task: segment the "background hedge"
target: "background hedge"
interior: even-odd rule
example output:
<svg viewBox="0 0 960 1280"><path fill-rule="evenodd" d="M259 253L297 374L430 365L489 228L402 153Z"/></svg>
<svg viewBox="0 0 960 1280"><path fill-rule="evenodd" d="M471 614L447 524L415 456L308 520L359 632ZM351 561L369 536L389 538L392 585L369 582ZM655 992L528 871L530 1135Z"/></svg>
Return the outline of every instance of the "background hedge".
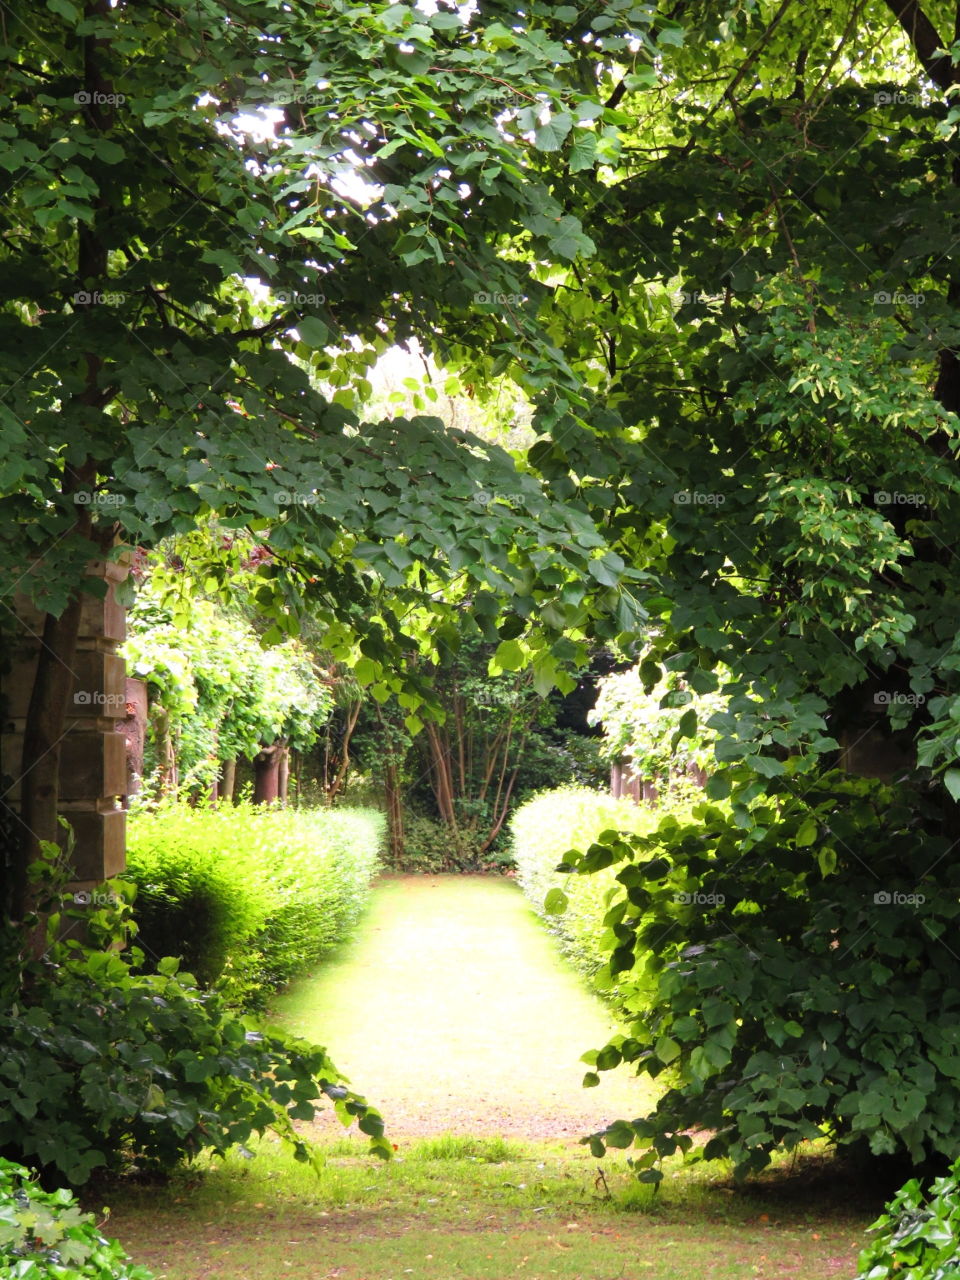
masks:
<svg viewBox="0 0 960 1280"><path fill-rule="evenodd" d="M385 817L374 809L264 810L244 804L214 810L175 805L133 815L129 827L127 876L136 884L135 918L139 928L137 943L149 957L176 955L203 984L217 986L232 1003L249 1008L263 1007L271 992L284 985L294 974L317 961L348 934L364 910L385 837Z"/></svg>
<svg viewBox="0 0 960 1280"><path fill-rule="evenodd" d="M518 884L574 963L591 977L609 959L610 949L601 946L606 895L614 884L615 868L586 877L575 877L555 871L564 854L572 848L586 849L605 829L621 829L642 834L655 828L657 816L654 810L583 787L569 786L541 793L517 808L511 823L513 857L516 863ZM546 894L555 887L567 893L569 904L562 915L549 914L544 907Z"/></svg>

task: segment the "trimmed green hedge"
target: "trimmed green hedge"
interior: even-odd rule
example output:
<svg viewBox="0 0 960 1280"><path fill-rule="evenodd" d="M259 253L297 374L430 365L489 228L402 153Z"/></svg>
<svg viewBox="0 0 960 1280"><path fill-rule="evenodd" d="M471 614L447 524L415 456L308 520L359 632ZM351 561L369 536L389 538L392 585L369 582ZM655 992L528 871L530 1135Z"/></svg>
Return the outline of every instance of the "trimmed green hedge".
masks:
<svg viewBox="0 0 960 1280"><path fill-rule="evenodd" d="M614 868L586 877L574 877L555 870L570 848L586 849L606 829L621 829L639 833L653 830L659 817L655 810L582 787L569 786L541 793L526 802L514 813L511 825L513 855L517 865L517 880L521 889L558 939L561 946L577 966L592 977L609 958L610 948L601 945L607 892L614 886ZM562 889L569 899L564 914L550 914L544 909L545 898L551 889Z"/></svg>
<svg viewBox="0 0 960 1280"><path fill-rule="evenodd" d="M138 886L134 912L139 929L137 941L149 958L176 954L202 983L215 986L233 1003L248 1008L262 1008L271 992L283 986L294 974L317 961L348 934L364 910L385 837L385 818L373 809L295 810L257 809L245 804L206 811L176 804L133 815L129 827L127 876Z"/></svg>

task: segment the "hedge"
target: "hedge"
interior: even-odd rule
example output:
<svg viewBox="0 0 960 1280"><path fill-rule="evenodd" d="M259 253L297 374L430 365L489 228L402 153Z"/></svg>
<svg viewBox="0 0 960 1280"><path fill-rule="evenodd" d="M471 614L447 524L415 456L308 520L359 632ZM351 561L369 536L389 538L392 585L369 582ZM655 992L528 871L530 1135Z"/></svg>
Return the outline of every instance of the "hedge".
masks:
<svg viewBox="0 0 960 1280"><path fill-rule="evenodd" d="M139 929L137 941L149 958L175 954L204 985L215 985L233 1004L262 1009L269 996L299 971L316 962L348 934L364 910L385 837L385 817L373 809L265 810L245 804L219 809L198 809L173 804L132 815L129 831L127 876L136 884L135 918Z"/></svg>
<svg viewBox="0 0 960 1280"><path fill-rule="evenodd" d="M654 810L583 787L569 786L541 793L517 808L511 823L513 855L516 863L518 884L576 966L592 977L609 958L609 949L601 945L606 894L614 883L615 870L611 869L586 877L575 877L555 871L564 854L573 847L585 849L606 829L622 829L638 833L652 830L658 818ZM561 888L568 896L568 906L562 915L549 914L543 906L549 890Z"/></svg>

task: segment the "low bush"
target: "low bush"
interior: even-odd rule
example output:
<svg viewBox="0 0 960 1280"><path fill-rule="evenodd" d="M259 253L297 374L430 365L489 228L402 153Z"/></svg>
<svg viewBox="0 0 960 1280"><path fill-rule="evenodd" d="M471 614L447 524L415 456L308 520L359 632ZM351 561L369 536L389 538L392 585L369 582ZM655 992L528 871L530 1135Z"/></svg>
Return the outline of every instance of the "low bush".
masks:
<svg viewBox="0 0 960 1280"><path fill-rule="evenodd" d="M231 1002L247 1008L262 1008L271 993L318 959L349 933L365 906L385 833L385 821L378 811L353 809L307 810L258 809L244 804L216 809L196 809L177 804L135 814L130 821L127 875L137 887L135 911L141 945L149 956L177 955L202 984L215 985Z"/></svg>
<svg viewBox="0 0 960 1280"><path fill-rule="evenodd" d="M955 1156L960 1137L960 962L954 942L960 911L960 868L922 793L834 773L799 785L787 775L770 779L751 812L703 803L686 822L669 815L645 835L603 836L591 849L568 860L573 871L608 876L616 867L618 885L608 912L610 980L640 990L639 1018L592 1058L599 1071L627 1062L654 1078L667 1070L671 1083L652 1114L640 1120L619 1121L592 1140L597 1155L608 1145L647 1147L637 1162L646 1181L659 1179L659 1158L690 1146L689 1130L711 1131L704 1157L730 1159L738 1176L761 1170L775 1152L824 1135L858 1155L907 1157L913 1164Z"/></svg>
<svg viewBox="0 0 960 1280"><path fill-rule="evenodd" d="M485 872L503 870L510 865L511 859L508 852L482 848L483 836L469 827L454 831L438 819L418 813L410 813L404 816L403 855L393 869L401 872L434 874L448 872Z"/></svg>
<svg viewBox="0 0 960 1280"><path fill-rule="evenodd" d="M40 1168L45 1179L78 1187L97 1169L118 1173L131 1165L164 1172L204 1151L219 1155L270 1128L291 1144L298 1160L315 1159L311 1147L294 1131L294 1120L311 1121L320 1099L331 1098L344 1124L356 1117L378 1154L388 1154L379 1115L345 1087L324 1049L273 1029L261 1028L229 1009L218 993L200 990L171 957L158 962L156 974L137 972L143 957L134 947L126 954L109 948L123 942L131 885L119 880L106 883L97 901L50 914L49 947L42 961L20 962L17 981L4 988L13 993L0 1007L0 1156ZM81 925L92 946L57 940L63 927Z"/></svg>
<svg viewBox="0 0 960 1280"><path fill-rule="evenodd" d="M918 1180L912 1179L899 1191L880 1218L870 1229L877 1237L861 1252L857 1280L941 1280L960 1275L960 1159L946 1175L935 1180L928 1197L924 1194Z"/></svg>
<svg viewBox="0 0 960 1280"><path fill-rule="evenodd" d="M0 1274L13 1280L151 1280L151 1274L144 1268L131 1265L119 1243L103 1236L92 1214L82 1212L70 1190L42 1191L23 1166L0 1158Z"/></svg>
<svg viewBox="0 0 960 1280"><path fill-rule="evenodd" d="M652 829L658 821L653 810L585 788L571 786L543 792L516 809L511 822L512 850L517 870L517 881L530 903L546 922L574 963L589 975L596 974L610 953L604 945L606 904L609 893L616 889L615 874L612 870L585 877L571 877L555 870L570 848L587 848L607 829L615 828L643 833ZM567 906L561 915L545 906L549 895L552 909L560 893Z"/></svg>

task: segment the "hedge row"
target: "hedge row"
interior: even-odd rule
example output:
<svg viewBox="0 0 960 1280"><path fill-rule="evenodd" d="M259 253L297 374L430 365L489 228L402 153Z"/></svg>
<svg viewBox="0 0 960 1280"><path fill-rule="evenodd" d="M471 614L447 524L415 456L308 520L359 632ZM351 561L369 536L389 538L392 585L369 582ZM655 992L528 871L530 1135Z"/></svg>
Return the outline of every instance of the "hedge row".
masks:
<svg viewBox="0 0 960 1280"><path fill-rule="evenodd" d="M601 946L607 892L614 885L615 869L584 877L556 872L556 867L570 848L586 849L605 829L621 829L643 834L655 828L657 815L653 810L582 787L569 786L541 793L517 808L511 823L513 855L516 863L518 884L573 962L592 977L609 957L609 949ZM549 890L560 887L567 895L570 903L562 915L549 914L543 905Z"/></svg>
<svg viewBox="0 0 960 1280"><path fill-rule="evenodd" d="M385 837L384 815L372 809L298 810L263 810L245 804L208 811L175 804L131 817L126 875L136 883L135 917L139 928L137 943L149 957L181 956L185 967L206 985L215 985L234 1005L262 1009L270 995L299 971L314 963L347 935L363 912Z"/></svg>

